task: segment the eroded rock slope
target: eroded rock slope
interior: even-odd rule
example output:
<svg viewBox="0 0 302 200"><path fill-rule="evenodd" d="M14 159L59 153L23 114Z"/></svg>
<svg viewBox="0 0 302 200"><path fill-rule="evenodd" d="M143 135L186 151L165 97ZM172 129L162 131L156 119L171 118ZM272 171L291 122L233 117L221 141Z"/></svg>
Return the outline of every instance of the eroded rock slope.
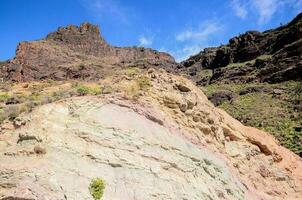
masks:
<svg viewBox="0 0 302 200"><path fill-rule="evenodd" d="M169 74L162 70L149 69L148 72L126 76L114 76L110 78L112 92L95 96L74 97L39 107L29 114L23 114L13 122L8 121L1 127L0 142L0 199L91 199L88 188L91 180L100 176L106 183L103 199L267 199L301 199L302 170L302 159L278 144L274 138L266 133L253 128L244 126L221 110L214 107L207 99L205 95L188 80Z"/></svg>

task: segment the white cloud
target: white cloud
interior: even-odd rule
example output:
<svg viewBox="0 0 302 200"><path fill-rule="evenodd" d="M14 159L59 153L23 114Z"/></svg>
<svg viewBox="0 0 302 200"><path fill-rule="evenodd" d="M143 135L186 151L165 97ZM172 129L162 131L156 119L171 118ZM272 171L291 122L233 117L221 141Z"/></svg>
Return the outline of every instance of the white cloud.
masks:
<svg viewBox="0 0 302 200"><path fill-rule="evenodd" d="M244 3L239 0L232 0L231 3L231 7L234 11L236 16L242 19L245 19L248 13L248 11L246 7L246 5L242 4Z"/></svg>
<svg viewBox="0 0 302 200"><path fill-rule="evenodd" d="M193 29L186 30L176 35L176 40L181 42L189 40L196 41L206 41L211 34L213 34L217 33L223 29L223 26L216 22L212 21L208 21L204 23L196 30L191 30Z"/></svg>
<svg viewBox="0 0 302 200"><path fill-rule="evenodd" d="M220 23L216 20L208 20L204 22L198 27L196 28L190 28L179 33L175 35L175 40L178 42L176 50L172 51L168 52L173 55L178 62L182 61L198 53L206 46L210 46L212 40L223 32L225 28L225 26Z"/></svg>
<svg viewBox="0 0 302 200"><path fill-rule="evenodd" d="M258 22L258 24L262 25L270 21L272 17L275 13L281 4L281 1L279 0L252 0L252 3L253 5L256 9L259 15Z"/></svg>
<svg viewBox="0 0 302 200"><path fill-rule="evenodd" d="M149 38L144 36L140 36L142 37L138 37L140 38L138 39L140 43L141 46L148 46L152 45L153 41L153 38Z"/></svg>
<svg viewBox="0 0 302 200"><path fill-rule="evenodd" d="M194 45L187 45L182 48L178 48L177 50L171 51L165 51L171 54L176 60L178 62L180 62L187 59L191 56L196 54L200 52L203 48L201 45L197 45L193 44Z"/></svg>
<svg viewBox="0 0 302 200"><path fill-rule="evenodd" d="M242 19L246 19L246 17L250 14L256 14L258 17L258 24L261 25L268 23L276 13L277 12L282 9L282 7L286 6L293 9L300 11L302 10L302 0L231 0L231 1L230 5L236 16Z"/></svg>
<svg viewBox="0 0 302 200"><path fill-rule="evenodd" d="M124 23L128 23L129 20L128 19L127 10L123 7L115 0L81 0L82 5L93 15L98 19L102 20L103 19L107 17L111 17L109 18Z"/></svg>
<svg viewBox="0 0 302 200"><path fill-rule="evenodd" d="M202 50L202 47L198 45L193 45L191 46L185 46L181 51L178 57L177 56L177 61L182 61L189 58L189 57L198 53Z"/></svg>

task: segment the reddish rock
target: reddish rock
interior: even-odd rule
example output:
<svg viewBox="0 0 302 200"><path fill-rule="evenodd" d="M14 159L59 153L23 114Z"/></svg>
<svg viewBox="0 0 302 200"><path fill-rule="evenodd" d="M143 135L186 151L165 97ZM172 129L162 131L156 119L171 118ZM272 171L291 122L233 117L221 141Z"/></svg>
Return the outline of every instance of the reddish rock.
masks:
<svg viewBox="0 0 302 200"><path fill-rule="evenodd" d="M16 55L5 67L0 67L1 73L0 77L6 80L19 81L19 82L36 80L49 79L61 80L72 79L97 80L112 72L112 70L127 67L138 67L142 68L151 67L159 67L168 69L172 69L176 64L173 57L166 53L159 52L151 49L140 47L115 47L110 45L102 38L98 27L88 23L83 23L80 27L71 25L64 28L60 28L56 31L47 35L45 39L29 42L22 42L17 46Z"/></svg>

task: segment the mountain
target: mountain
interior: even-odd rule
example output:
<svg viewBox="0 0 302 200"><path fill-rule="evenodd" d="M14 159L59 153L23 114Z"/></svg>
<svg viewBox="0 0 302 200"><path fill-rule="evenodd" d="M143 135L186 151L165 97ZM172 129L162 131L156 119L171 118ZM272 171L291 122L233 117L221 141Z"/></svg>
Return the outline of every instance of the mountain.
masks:
<svg viewBox="0 0 302 200"><path fill-rule="evenodd" d="M246 116L246 121L239 119L247 125L250 119L261 120L265 117L275 122L280 122L290 116L290 122L296 122L298 111L293 110L294 101L299 102L299 98L293 94L297 90L290 90L298 85L300 80L296 73L284 79L285 74L300 71L300 61L297 57L301 47L295 45L298 40L281 45L278 51L261 51L261 55L252 48L255 44L264 49L269 49L269 45L258 38L265 38L274 48L284 35L291 33L290 40L301 31L299 15L294 21L278 29L262 33L249 33L254 36L249 41L240 38L249 38L248 33L237 38L236 43L206 50L182 63L176 63L173 57L165 53L139 47L113 47L102 38L98 27L88 23L61 28L40 40L19 43L14 59L0 63L0 149L0 200L24 199L29 200L64 199L185 199L248 199L263 200L302 199L302 158L295 154L300 149L298 138L299 126L291 124L285 129L298 128L290 134L289 146L295 153L281 145L275 137L264 131L243 124L209 101L203 91L209 96L210 100L220 107L224 108L235 117ZM212 78L216 72L230 68L236 62L239 70L251 67L250 75L244 74L240 77L233 75L234 79L224 75L217 79ZM262 60L263 68L272 68L270 75L258 72L255 68ZM249 110L241 106L240 112L232 113L232 108L240 103L241 97ZM211 75L210 81L201 81L196 73ZM218 61L221 54L231 60L226 63ZM245 78L257 72L254 79ZM283 109L293 113L282 113ZM280 79L276 74L283 74ZM237 52L246 53L249 57ZM206 68L202 63L208 63ZM295 109L300 109L297 103Z"/></svg>
<svg viewBox="0 0 302 200"><path fill-rule="evenodd" d="M46 38L41 40L29 42L21 42L18 46L16 52L16 56L6 64L2 70L1 77L5 80L19 81L19 82L48 79L58 80L75 79L96 80L104 77L109 74L112 68L119 69L125 67L138 66L142 67L151 66L155 66L169 68L176 64L173 57L167 54L150 49L139 47L114 47L110 45L102 38L98 27L88 23L83 23L79 27L72 25L65 27L58 28L55 32L48 34Z"/></svg>
<svg viewBox="0 0 302 200"><path fill-rule="evenodd" d="M211 84L219 82L228 83L267 82L272 83L276 83L289 80L302 80L302 62L301 58L302 52L302 12L292 21L286 25L275 29L263 32L253 31L249 31L243 34L229 40L228 44L217 47L207 48L198 54L182 62L182 69L196 80L197 84L202 85ZM202 70L207 70L209 76L202 76L204 75Z"/></svg>
<svg viewBox="0 0 302 200"><path fill-rule="evenodd" d="M204 91L212 102L229 113L234 117L247 125L260 128L272 133L277 137L281 144L292 150L302 156L302 67L302 13L301 13L289 23L278 28L262 32L254 31L250 31L229 40L228 44L217 47L207 48L197 54L182 62L178 67L178 73L184 74L189 78L196 82Z"/></svg>

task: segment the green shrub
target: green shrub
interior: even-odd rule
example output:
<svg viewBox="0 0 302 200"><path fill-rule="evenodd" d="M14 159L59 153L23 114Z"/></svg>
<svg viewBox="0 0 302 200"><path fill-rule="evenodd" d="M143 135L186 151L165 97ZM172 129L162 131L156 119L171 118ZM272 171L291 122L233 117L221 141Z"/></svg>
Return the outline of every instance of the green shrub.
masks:
<svg viewBox="0 0 302 200"><path fill-rule="evenodd" d="M138 74L139 74L140 70L139 68L135 67L130 67L128 68L124 71L125 75L132 77Z"/></svg>
<svg viewBox="0 0 302 200"><path fill-rule="evenodd" d="M81 85L76 86L76 90L78 94L82 96L87 95L97 95L102 93L102 88L99 86L91 86L85 85L79 84Z"/></svg>
<svg viewBox="0 0 302 200"><path fill-rule="evenodd" d="M105 181L100 178L95 178L97 179L93 179L90 184L89 189L90 193L94 199L95 200L100 200L102 197L104 192L105 186Z"/></svg>
<svg viewBox="0 0 302 200"><path fill-rule="evenodd" d="M138 85L140 89L145 90L149 89L151 86L151 82L149 78L145 76L141 76L143 77L139 77L136 81L136 82Z"/></svg>
<svg viewBox="0 0 302 200"><path fill-rule="evenodd" d="M10 96L7 92L3 92L5 93L0 93L0 102L6 102L7 98L8 100Z"/></svg>

